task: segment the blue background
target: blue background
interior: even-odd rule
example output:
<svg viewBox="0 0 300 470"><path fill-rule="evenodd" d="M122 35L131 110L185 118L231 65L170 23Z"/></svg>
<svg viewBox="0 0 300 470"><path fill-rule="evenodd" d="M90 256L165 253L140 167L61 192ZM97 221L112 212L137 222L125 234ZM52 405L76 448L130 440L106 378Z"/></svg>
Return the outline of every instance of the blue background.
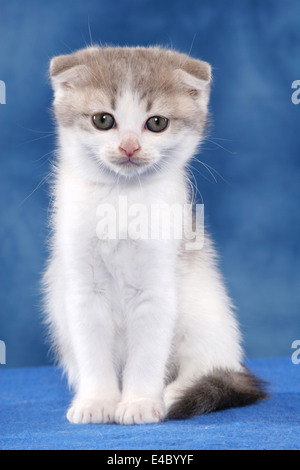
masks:
<svg viewBox="0 0 300 470"><path fill-rule="evenodd" d="M209 61L215 69L211 103L213 123L208 140L204 144L200 159L218 171L211 174L200 164L194 164L196 179L205 204L206 219L221 256L221 265L230 292L237 306L248 357L291 355L291 341L300 338L299 204L300 188L299 172L300 166L300 107L291 103L292 82L300 78L300 3L292 0L228 0L115 0L111 2L95 0L10 1L0 0L0 79L5 81L7 89L7 105L0 105L0 310L0 339L7 343L7 367L45 364L49 362L41 313L40 278L46 260L47 214L49 204L47 177L55 143L53 122L50 111L52 94L47 77L49 60L52 56L73 51L90 43L89 24L93 41L118 45L146 45L161 44Z"/></svg>

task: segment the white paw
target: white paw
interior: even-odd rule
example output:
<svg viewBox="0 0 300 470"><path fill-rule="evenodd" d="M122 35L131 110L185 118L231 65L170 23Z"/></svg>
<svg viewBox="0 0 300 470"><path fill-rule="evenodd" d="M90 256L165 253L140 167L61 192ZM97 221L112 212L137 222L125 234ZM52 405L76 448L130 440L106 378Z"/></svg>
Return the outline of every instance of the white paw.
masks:
<svg viewBox="0 0 300 470"><path fill-rule="evenodd" d="M164 404L160 401L148 399L138 399L133 401L121 402L119 403L116 410L115 419L116 423L128 425L137 424L144 424L155 423L159 422L163 420L165 416Z"/></svg>
<svg viewBox="0 0 300 470"><path fill-rule="evenodd" d="M106 400L84 399L75 399L72 404L67 413L67 418L70 423L77 424L86 424L105 423L109 423L114 422L114 418L116 406L117 403Z"/></svg>

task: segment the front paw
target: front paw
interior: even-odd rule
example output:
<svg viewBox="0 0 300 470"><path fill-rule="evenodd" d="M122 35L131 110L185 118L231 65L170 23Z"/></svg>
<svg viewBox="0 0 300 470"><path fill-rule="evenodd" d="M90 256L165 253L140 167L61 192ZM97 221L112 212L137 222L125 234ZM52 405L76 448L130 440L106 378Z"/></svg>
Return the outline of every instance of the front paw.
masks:
<svg viewBox="0 0 300 470"><path fill-rule="evenodd" d="M88 399L77 398L73 402L67 413L67 418L70 423L77 424L83 424L110 423L114 422L114 417L117 403L108 400Z"/></svg>
<svg viewBox="0 0 300 470"><path fill-rule="evenodd" d="M164 407L162 401L148 399L146 398L136 399L136 400L121 402L118 404L115 415L115 422L121 424L129 425L136 424L144 424L155 423L159 422L163 420L165 416L165 412Z"/></svg>

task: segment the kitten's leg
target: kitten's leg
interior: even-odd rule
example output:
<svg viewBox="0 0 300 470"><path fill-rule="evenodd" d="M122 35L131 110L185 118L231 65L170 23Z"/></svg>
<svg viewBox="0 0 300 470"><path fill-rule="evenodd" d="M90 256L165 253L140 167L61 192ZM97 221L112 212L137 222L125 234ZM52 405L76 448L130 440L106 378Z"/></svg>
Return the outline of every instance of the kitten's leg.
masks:
<svg viewBox="0 0 300 470"><path fill-rule="evenodd" d="M223 292L218 289L217 281L210 281L206 280L205 285L195 287L195 280L190 278L191 285L185 285L189 279L188 274L182 282L182 293L179 318L176 330L175 359L178 369L178 374L176 380L167 386L164 395L167 410L182 396L183 391L191 387L204 376L211 373L215 369L226 369L241 372L242 352L240 345L240 336L238 327L227 298Z"/></svg>
<svg viewBox="0 0 300 470"><path fill-rule="evenodd" d="M180 299L180 311L176 331L177 340L174 347L175 355L174 359L178 367L178 375L174 382L170 383L166 388L164 395L168 418L182 418L232 406L240 406L264 398L265 394L259 380L249 374L242 364L243 356L239 328L221 279L214 267L205 263L205 270L199 264L196 271L193 265L184 270L185 274L181 280Z"/></svg>
<svg viewBox="0 0 300 470"><path fill-rule="evenodd" d="M117 376L114 363L114 327L111 313L108 302L107 293L83 292L83 290L73 288L66 293L66 310L73 349L77 364L78 372L75 397L67 414L68 421L76 424L113 422L116 405L120 398L120 394Z"/></svg>
<svg viewBox="0 0 300 470"><path fill-rule="evenodd" d="M127 312L127 345L128 351L126 365L123 376L122 400L117 407L115 418L117 423L126 424L134 424L153 423L163 420L165 416L165 410L163 400L163 391L167 360L169 356L176 312L176 290L172 272L167 270L163 263L156 272L151 270L152 266L147 266L147 270L153 274L150 282L143 287L131 300Z"/></svg>

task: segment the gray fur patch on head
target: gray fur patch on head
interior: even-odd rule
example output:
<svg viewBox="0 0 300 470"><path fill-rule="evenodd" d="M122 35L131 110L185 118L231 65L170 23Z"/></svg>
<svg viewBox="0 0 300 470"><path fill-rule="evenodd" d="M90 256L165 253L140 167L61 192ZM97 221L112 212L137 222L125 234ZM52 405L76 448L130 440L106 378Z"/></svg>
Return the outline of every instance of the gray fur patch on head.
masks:
<svg viewBox="0 0 300 470"><path fill-rule="evenodd" d="M141 101L145 100L145 108L149 113L155 100L162 99L172 104L174 117L183 118L201 131L206 119L206 107L209 95L209 86L211 79L211 66L206 62L195 59L172 50L153 47L146 48L142 47L133 48L127 47L90 47L76 52L70 55L64 55L53 58L50 65L50 75L53 87L56 93L56 98L54 104L56 115L60 123L65 126L72 125L73 120L70 116L70 109L73 113L78 106L78 112L84 112L83 108L91 94L99 92L105 95L112 108L116 108L118 98L125 89L131 88L139 97ZM61 90L68 90L73 92L62 96ZM96 93L95 100L99 98Z"/></svg>

